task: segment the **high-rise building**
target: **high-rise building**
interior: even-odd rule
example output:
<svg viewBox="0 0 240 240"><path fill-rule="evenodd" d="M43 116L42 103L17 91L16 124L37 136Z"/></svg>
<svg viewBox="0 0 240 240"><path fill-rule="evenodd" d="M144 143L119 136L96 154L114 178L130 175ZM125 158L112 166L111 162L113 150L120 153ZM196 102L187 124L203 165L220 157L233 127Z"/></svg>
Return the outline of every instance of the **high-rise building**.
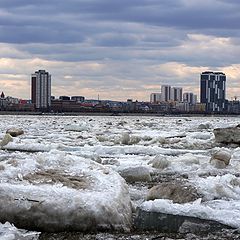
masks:
<svg viewBox="0 0 240 240"><path fill-rule="evenodd" d="M51 75L47 72L44 70L40 70L31 75L31 96L32 102L34 105L36 109L41 110L49 110L49 109L51 105Z"/></svg>
<svg viewBox="0 0 240 240"><path fill-rule="evenodd" d="M162 85L161 88L161 101L167 102L171 100L171 86L169 85Z"/></svg>
<svg viewBox="0 0 240 240"><path fill-rule="evenodd" d="M182 102L182 92L183 92L182 88L178 87L172 87L171 90L171 95L170 99L177 102Z"/></svg>
<svg viewBox="0 0 240 240"><path fill-rule="evenodd" d="M153 103L159 103L161 100L161 93L151 93L150 98L150 102Z"/></svg>
<svg viewBox="0 0 240 240"><path fill-rule="evenodd" d="M195 105L197 102L197 95L193 94L195 93L189 92L187 92L183 94L183 102L186 102L190 104Z"/></svg>
<svg viewBox="0 0 240 240"><path fill-rule="evenodd" d="M201 73L200 80L201 87L200 92L200 102L206 104L206 111L211 112L221 112L226 110L227 109L225 96L226 98L226 76L224 73L220 72L215 72L207 71Z"/></svg>

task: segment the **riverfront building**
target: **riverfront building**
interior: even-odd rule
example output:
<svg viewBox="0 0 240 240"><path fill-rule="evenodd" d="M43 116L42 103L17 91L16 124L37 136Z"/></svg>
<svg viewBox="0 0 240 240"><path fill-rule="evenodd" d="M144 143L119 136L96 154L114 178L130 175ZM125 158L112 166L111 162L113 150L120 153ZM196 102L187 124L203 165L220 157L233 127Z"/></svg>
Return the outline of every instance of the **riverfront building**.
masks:
<svg viewBox="0 0 240 240"><path fill-rule="evenodd" d="M197 102L197 95L193 94L195 93L189 92L187 92L183 94L183 102L186 102L190 104L195 105Z"/></svg>
<svg viewBox="0 0 240 240"><path fill-rule="evenodd" d="M171 99L171 86L169 85L162 85L161 88L161 101L166 102L170 101Z"/></svg>
<svg viewBox="0 0 240 240"><path fill-rule="evenodd" d="M159 103L161 100L161 93L151 93L150 98L150 102L153 103Z"/></svg>
<svg viewBox="0 0 240 240"><path fill-rule="evenodd" d="M227 103L226 98L226 76L224 73L220 72L216 72L206 71L207 72L202 72L200 78L200 102L206 104L206 111L209 112L223 112L228 109L227 108L226 103Z"/></svg>
<svg viewBox="0 0 240 240"><path fill-rule="evenodd" d="M170 99L176 102L182 102L183 90L182 88L178 87L172 87L171 90L171 95Z"/></svg>
<svg viewBox="0 0 240 240"><path fill-rule="evenodd" d="M49 110L51 105L51 75L47 72L44 70L40 70L31 75L31 96L32 102L34 105L35 109L45 111Z"/></svg>

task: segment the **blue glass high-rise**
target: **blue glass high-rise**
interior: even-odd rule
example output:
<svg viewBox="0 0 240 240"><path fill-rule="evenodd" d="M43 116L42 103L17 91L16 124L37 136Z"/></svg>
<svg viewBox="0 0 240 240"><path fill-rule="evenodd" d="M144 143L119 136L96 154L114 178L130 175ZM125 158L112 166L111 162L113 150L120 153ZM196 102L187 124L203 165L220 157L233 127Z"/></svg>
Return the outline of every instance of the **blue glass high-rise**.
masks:
<svg viewBox="0 0 240 240"><path fill-rule="evenodd" d="M202 72L200 78L200 102L206 104L206 111L209 112L224 112L227 110L226 91L226 76L224 73L220 72L216 72L206 71L207 72Z"/></svg>

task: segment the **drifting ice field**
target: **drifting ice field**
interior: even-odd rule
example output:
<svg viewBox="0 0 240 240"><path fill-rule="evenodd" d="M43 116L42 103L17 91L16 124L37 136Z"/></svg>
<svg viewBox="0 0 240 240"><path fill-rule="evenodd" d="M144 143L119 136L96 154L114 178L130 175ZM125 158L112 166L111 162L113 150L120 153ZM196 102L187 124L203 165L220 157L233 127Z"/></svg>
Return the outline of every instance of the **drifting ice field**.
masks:
<svg viewBox="0 0 240 240"><path fill-rule="evenodd" d="M136 209L187 216L216 221L229 227L240 228L240 149L236 146L223 146L215 142L213 129L221 127L235 126L239 124L239 118L208 117L107 117L29 116L1 116L0 127L1 131L0 138L4 137L6 130L13 127L24 129L24 134L15 138L0 150L0 206L2 223L8 221L22 228L43 231L74 231L107 230L130 231L132 226L132 218L136 213ZM198 194L195 200L185 203L180 203L167 199L150 199L148 190L161 182L179 181L189 184L197 190ZM231 160L229 165L223 168L217 168L210 163L211 154L223 148L231 153ZM0 227L0 233L7 238L9 234L23 234L7 224Z"/></svg>

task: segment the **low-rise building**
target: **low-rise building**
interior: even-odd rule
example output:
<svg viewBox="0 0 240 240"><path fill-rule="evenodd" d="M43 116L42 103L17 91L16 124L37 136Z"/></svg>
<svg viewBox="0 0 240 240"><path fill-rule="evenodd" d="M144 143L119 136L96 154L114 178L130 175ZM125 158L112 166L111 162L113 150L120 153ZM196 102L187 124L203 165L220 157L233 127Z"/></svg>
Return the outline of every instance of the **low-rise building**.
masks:
<svg viewBox="0 0 240 240"><path fill-rule="evenodd" d="M79 102L84 102L85 101L85 97L81 96L73 96L72 95L71 100Z"/></svg>

